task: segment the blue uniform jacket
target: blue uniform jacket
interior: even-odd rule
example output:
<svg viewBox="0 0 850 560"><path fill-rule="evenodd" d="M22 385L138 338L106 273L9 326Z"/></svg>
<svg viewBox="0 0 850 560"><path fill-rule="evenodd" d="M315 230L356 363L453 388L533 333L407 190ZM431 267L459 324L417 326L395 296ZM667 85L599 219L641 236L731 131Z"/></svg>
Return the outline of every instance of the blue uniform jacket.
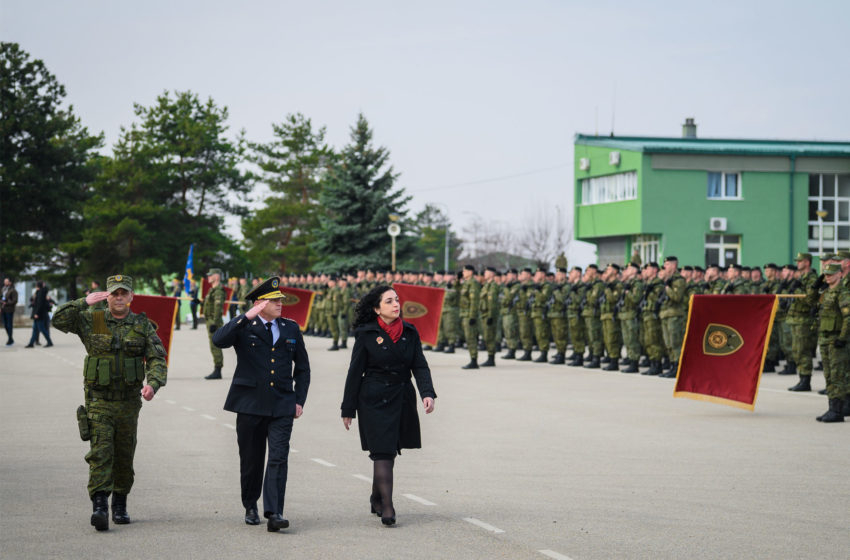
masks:
<svg viewBox="0 0 850 560"><path fill-rule="evenodd" d="M285 318L277 319L280 335L276 344L272 344L272 337L259 317L249 321L243 313L214 332L213 343L220 348L234 347L237 355L237 364L224 407L226 411L271 417L294 416L296 403L303 406L306 400L310 379L310 366L301 331L295 322Z"/></svg>

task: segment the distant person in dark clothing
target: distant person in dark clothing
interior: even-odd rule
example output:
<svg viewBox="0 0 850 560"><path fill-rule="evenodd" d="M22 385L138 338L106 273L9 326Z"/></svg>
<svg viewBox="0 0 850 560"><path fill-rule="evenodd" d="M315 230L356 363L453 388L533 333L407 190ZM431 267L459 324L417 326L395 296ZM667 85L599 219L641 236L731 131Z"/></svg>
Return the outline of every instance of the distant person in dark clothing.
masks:
<svg viewBox="0 0 850 560"><path fill-rule="evenodd" d="M31 318L33 319L33 329L31 339L26 348L33 348L37 340L39 333L43 334L47 342L46 347L53 346L47 326L49 319L50 299L47 292L47 288L41 280L37 284L37 290L33 297Z"/></svg>
<svg viewBox="0 0 850 560"><path fill-rule="evenodd" d="M10 346L14 344L13 335L13 323L14 315L18 300L18 295L13 283L10 278L5 278L2 289L2 314L4 327L7 333L8 339L6 346Z"/></svg>
<svg viewBox="0 0 850 560"><path fill-rule="evenodd" d="M187 295L192 298L190 301L190 308L192 319L193 324L192 329L197 329L198 320L197 315L197 309L200 302L198 298L198 293L197 284L194 280L190 282L191 289Z"/></svg>

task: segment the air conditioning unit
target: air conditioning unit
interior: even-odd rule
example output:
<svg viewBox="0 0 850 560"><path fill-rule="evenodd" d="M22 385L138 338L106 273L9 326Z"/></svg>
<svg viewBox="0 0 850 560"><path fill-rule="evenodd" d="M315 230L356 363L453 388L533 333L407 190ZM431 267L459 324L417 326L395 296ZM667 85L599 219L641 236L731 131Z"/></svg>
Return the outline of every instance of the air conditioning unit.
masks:
<svg viewBox="0 0 850 560"><path fill-rule="evenodd" d="M590 168L590 162L589 158L580 158L580 170L585 171L589 170Z"/></svg>
<svg viewBox="0 0 850 560"><path fill-rule="evenodd" d="M722 232L727 230L727 218L721 217L711 217L710 220L710 231L718 231Z"/></svg>
<svg viewBox="0 0 850 560"><path fill-rule="evenodd" d="M609 155L609 164L615 166L619 166L620 164L620 152L610 152Z"/></svg>

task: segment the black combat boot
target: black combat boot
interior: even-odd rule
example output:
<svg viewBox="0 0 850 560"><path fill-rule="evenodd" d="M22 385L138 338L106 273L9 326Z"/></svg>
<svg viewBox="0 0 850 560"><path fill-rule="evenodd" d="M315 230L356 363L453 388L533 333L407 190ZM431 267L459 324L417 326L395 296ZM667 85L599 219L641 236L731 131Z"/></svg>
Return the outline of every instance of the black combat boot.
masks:
<svg viewBox="0 0 850 560"><path fill-rule="evenodd" d="M443 352L445 349L445 344L442 342L440 342L433 350L433 351L438 352Z"/></svg>
<svg viewBox="0 0 850 560"><path fill-rule="evenodd" d="M584 362L584 359L583 354L579 354L574 352L573 354L573 358L568 363L567 361L567 365L574 366L582 366Z"/></svg>
<svg viewBox="0 0 850 560"><path fill-rule="evenodd" d="M479 366L481 367L495 367L495 354L488 354L488 359Z"/></svg>
<svg viewBox="0 0 850 560"><path fill-rule="evenodd" d="M612 358L607 365L601 370L605 371L619 371L619 359L615 358Z"/></svg>
<svg viewBox="0 0 850 560"><path fill-rule="evenodd" d="M771 360L766 360L763 369L763 373L773 373L776 371L775 367L775 363Z"/></svg>
<svg viewBox="0 0 850 560"><path fill-rule="evenodd" d="M796 365L793 361L787 360L786 364L784 369L778 372L779 375L792 375L797 374Z"/></svg>
<svg viewBox="0 0 850 560"><path fill-rule="evenodd" d="M636 360L630 360L628 366L624 369L620 371L623 373L639 373L638 364Z"/></svg>
<svg viewBox="0 0 850 560"><path fill-rule="evenodd" d="M659 377L664 378L675 378L677 375L678 365L678 361L672 361L668 370L660 374Z"/></svg>
<svg viewBox="0 0 850 560"><path fill-rule="evenodd" d="M843 400L842 414L846 417L850 417L850 395L847 395Z"/></svg>
<svg viewBox="0 0 850 560"><path fill-rule="evenodd" d="M660 366L662 370L666 370L670 368L670 360L668 356L663 356Z"/></svg>
<svg viewBox="0 0 850 560"><path fill-rule="evenodd" d="M213 371L213 372L206 376L205 375L205 379L211 380L222 379L221 371L221 367L215 367Z"/></svg>
<svg viewBox="0 0 850 560"><path fill-rule="evenodd" d="M843 399L829 399L829 410L823 415L817 418L817 420L825 423L844 422L844 416L842 412L843 406Z"/></svg>
<svg viewBox="0 0 850 560"><path fill-rule="evenodd" d="M811 376L805 376L801 375L798 384L792 387L789 387L788 390L794 392L807 392L811 391Z"/></svg>
<svg viewBox="0 0 850 560"><path fill-rule="evenodd" d="M661 361L657 360L650 361L650 365L648 370L641 373L644 375L656 376L662 373Z"/></svg>
<svg viewBox="0 0 850 560"><path fill-rule="evenodd" d="M642 356L638 364L637 363L638 367L647 367L651 365L651 364L647 356Z"/></svg>
<svg viewBox="0 0 850 560"><path fill-rule="evenodd" d="M455 353L455 346L451 343L447 345L444 351L444 353L451 354Z"/></svg>
<svg viewBox="0 0 850 560"><path fill-rule="evenodd" d="M108 493L100 491L102 492L97 492L92 496L93 512L91 516L91 525L95 527L97 531L105 531L109 529L109 518Z"/></svg>
<svg viewBox="0 0 850 560"><path fill-rule="evenodd" d="M339 346L340 349L347 349L347 338L342 340ZM429 348L430 350L430 347Z"/></svg>
<svg viewBox="0 0 850 560"><path fill-rule="evenodd" d="M477 362L477 358L471 358L470 362L464 366L462 366L462 369L479 369L479 366Z"/></svg>
<svg viewBox="0 0 850 560"><path fill-rule="evenodd" d="M565 363L565 357L563 353L558 352L549 363L555 365L561 365Z"/></svg>
<svg viewBox="0 0 850 560"><path fill-rule="evenodd" d="M607 355L603 355L600 360L600 363L603 364L608 364L611 360L611 358Z"/></svg>
<svg viewBox="0 0 850 560"><path fill-rule="evenodd" d="M827 389L826 388L819 390L817 393L820 395L826 395L827 393Z"/></svg>
<svg viewBox="0 0 850 560"><path fill-rule="evenodd" d="M540 356L533 360L534 363L548 363L548 352L545 350L541 352Z"/></svg>
<svg viewBox="0 0 850 560"><path fill-rule="evenodd" d="M818 361L817 365L812 368L816 371L823 371L823 363L822 361Z"/></svg>
<svg viewBox="0 0 850 560"><path fill-rule="evenodd" d="M338 351L339 349L337 342L333 342L332 346L329 349L328 347L328 351Z"/></svg>
<svg viewBox="0 0 850 560"><path fill-rule="evenodd" d="M501 359L507 360L516 358L516 350L514 349L508 349L507 353L501 356Z"/></svg>
<svg viewBox="0 0 850 560"><path fill-rule="evenodd" d="M532 361L531 352L527 351L525 351L521 357L516 359L518 360L516 361Z"/></svg>
<svg viewBox="0 0 850 560"><path fill-rule="evenodd" d="M583 366L586 368L591 369L596 369L600 368L600 359L598 356L591 354L589 357L589 363Z"/></svg>
<svg viewBox="0 0 850 560"><path fill-rule="evenodd" d="M127 510L127 495L113 492L112 497L112 519L115 524L130 524L130 519Z"/></svg>

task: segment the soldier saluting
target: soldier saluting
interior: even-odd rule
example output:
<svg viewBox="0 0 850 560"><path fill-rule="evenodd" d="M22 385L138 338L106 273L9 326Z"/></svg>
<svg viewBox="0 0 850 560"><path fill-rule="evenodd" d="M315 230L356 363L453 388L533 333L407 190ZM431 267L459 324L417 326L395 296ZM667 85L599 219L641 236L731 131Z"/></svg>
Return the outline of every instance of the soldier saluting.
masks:
<svg viewBox="0 0 850 560"><path fill-rule="evenodd" d="M78 334L87 351L84 367L85 408L78 409L81 437L90 441L90 452L85 456L89 466L88 492L94 505L90 523L100 532L109 528L108 496L112 493L112 519L117 525L131 522L127 512L127 498L134 481L133 459L137 440L136 435L142 397L149 402L160 387L165 386L167 373L166 352L156 332L156 325L142 313L136 314L129 310L133 297L132 278L123 274L107 278L107 292L93 292L86 297L66 303L57 309L52 324L62 332ZM108 306L94 305L105 300Z"/></svg>

